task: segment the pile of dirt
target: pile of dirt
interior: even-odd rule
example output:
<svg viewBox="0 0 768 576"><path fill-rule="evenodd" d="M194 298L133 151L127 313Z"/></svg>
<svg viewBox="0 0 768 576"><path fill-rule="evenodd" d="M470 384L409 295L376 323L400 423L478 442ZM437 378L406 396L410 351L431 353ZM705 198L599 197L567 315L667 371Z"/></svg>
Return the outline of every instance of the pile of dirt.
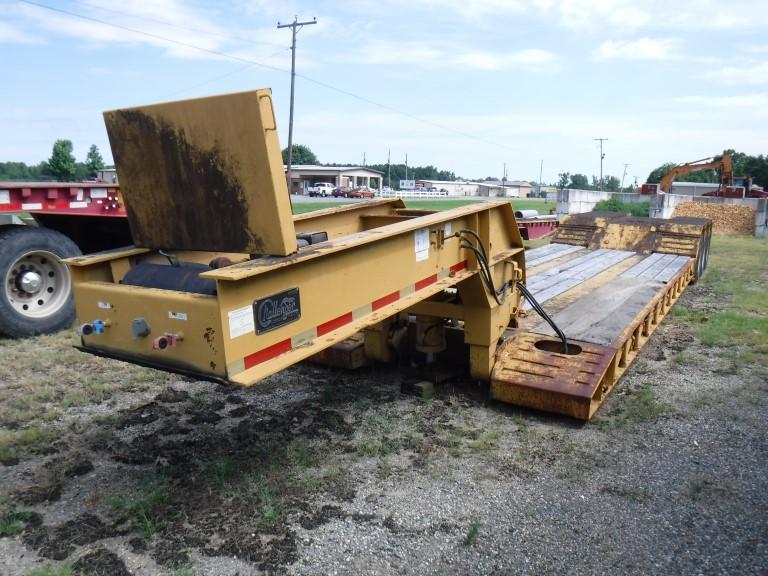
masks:
<svg viewBox="0 0 768 576"><path fill-rule="evenodd" d="M673 217L681 216L707 218L713 221L713 231L720 234L755 235L755 210L749 206L734 204L717 204L692 201L678 204L673 213Z"/></svg>

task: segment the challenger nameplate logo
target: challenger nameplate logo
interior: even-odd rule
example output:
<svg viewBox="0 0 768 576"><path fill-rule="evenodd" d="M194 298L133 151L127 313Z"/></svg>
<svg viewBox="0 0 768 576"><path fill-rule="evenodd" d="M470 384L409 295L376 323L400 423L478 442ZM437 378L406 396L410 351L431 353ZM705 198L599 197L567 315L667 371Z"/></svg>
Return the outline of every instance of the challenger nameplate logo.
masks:
<svg viewBox="0 0 768 576"><path fill-rule="evenodd" d="M256 333L259 334L273 330L297 320L301 317L300 297L298 288L294 288L262 298L256 300L253 305L256 324Z"/></svg>

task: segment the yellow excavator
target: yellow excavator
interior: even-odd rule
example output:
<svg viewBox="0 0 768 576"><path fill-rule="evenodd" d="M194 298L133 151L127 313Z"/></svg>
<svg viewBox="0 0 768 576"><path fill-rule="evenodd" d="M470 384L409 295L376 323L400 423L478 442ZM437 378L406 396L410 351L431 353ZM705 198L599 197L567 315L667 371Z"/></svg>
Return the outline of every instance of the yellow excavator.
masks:
<svg viewBox="0 0 768 576"><path fill-rule="evenodd" d="M709 157L679 165L672 168L663 176L658 184L643 184L641 188L641 194L656 194L660 192L669 193L675 180L684 175L695 172L711 169L716 169L720 170L720 190L725 190L727 187L732 185L733 173L733 165L731 155L726 151L719 157Z"/></svg>

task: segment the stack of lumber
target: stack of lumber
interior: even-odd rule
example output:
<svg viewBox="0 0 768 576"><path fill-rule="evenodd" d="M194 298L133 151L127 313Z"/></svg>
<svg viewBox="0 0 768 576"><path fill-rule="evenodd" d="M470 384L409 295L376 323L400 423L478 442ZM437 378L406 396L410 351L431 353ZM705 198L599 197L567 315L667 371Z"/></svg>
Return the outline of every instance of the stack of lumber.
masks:
<svg viewBox="0 0 768 576"><path fill-rule="evenodd" d="M678 204L673 213L673 217L680 216L707 218L713 221L713 233L737 235L755 235L755 210L749 206L734 204L704 203L692 201Z"/></svg>

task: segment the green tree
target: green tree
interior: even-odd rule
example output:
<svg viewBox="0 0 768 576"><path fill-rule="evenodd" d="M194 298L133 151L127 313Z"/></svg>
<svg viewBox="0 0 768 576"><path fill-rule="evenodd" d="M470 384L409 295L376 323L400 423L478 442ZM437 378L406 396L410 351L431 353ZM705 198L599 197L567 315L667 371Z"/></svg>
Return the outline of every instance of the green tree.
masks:
<svg viewBox="0 0 768 576"><path fill-rule="evenodd" d="M570 173L566 172L564 173L559 173L558 175L559 179L557 185L557 187L561 189L561 190L567 187L568 187L570 180Z"/></svg>
<svg viewBox="0 0 768 576"><path fill-rule="evenodd" d="M605 175L603 185L603 190L608 191L615 192L619 192L621 184L620 180L616 176Z"/></svg>
<svg viewBox="0 0 768 576"><path fill-rule="evenodd" d="M319 164L318 158L316 156L309 147L299 144L292 144L292 165L315 165ZM282 152L283 163L287 164L288 156L288 148L286 147Z"/></svg>
<svg viewBox="0 0 768 576"><path fill-rule="evenodd" d="M590 186L589 181L586 175L582 174L572 174L570 177L570 183L567 187L572 189L576 189L589 190L593 188Z"/></svg>
<svg viewBox="0 0 768 576"><path fill-rule="evenodd" d="M54 143L51 156L48 162L48 172L59 181L74 180L76 173L76 161L73 152L73 146L71 140L59 139Z"/></svg>
<svg viewBox="0 0 768 576"><path fill-rule="evenodd" d="M104 169L104 162L97 145L91 145L86 157L85 164L87 171L87 176L94 177L96 176L98 171Z"/></svg>

